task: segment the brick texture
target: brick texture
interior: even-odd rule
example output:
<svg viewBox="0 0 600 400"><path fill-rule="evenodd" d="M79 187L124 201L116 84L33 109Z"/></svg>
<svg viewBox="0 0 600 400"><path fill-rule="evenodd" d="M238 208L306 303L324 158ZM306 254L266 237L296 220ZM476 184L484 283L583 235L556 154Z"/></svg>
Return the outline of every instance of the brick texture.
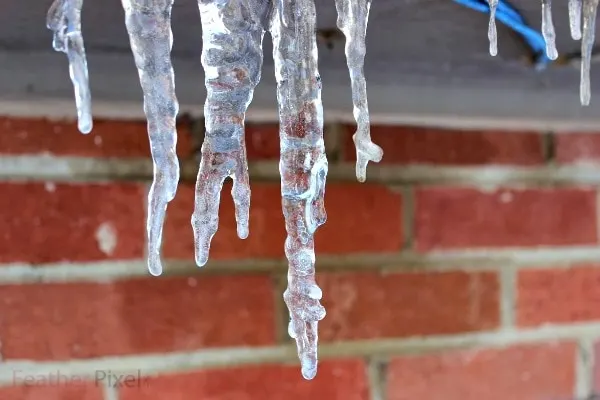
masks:
<svg viewBox="0 0 600 400"><path fill-rule="evenodd" d="M94 120L94 126L91 134L83 135L78 131L76 121L52 121L44 119L28 119L0 118L0 154L14 155L33 154L49 154L63 156L101 157L150 157L150 149L146 127L146 123L141 121L124 121ZM178 124L178 153L182 158L191 155L192 147L192 136L186 124Z"/></svg>
<svg viewBox="0 0 600 400"><path fill-rule="evenodd" d="M498 350L473 350L399 358L394 359L389 366L386 400L508 400L573 399L575 368L575 345L566 343L557 345L541 345L521 346Z"/></svg>
<svg viewBox="0 0 600 400"><path fill-rule="evenodd" d="M382 164L388 165L399 164L477 165L488 164L536 165L544 162L542 136L534 132L517 132L451 130L431 128L384 126L371 126L371 135L374 142L384 149ZM356 128L350 125L345 136L345 160L354 160L356 156L353 142L351 137Z"/></svg>
<svg viewBox="0 0 600 400"><path fill-rule="evenodd" d="M402 203L401 195L383 187L374 185L348 185L332 183L327 186L325 201L328 217L327 223L316 231L316 247L319 254L331 254L373 252L390 252L397 251L401 248L403 241L401 210ZM211 259L268 258L284 258L284 250L285 230L281 207L280 185L255 182L252 186L250 218L250 235L248 239L241 240L237 238L233 204L230 193L232 187L226 183L221 195L219 229L213 240L211 247ZM169 258L193 259L194 250L192 229L190 223L190 218L193 211L194 188L190 185L180 187L176 198L168 210L165 232L164 255Z"/></svg>
<svg viewBox="0 0 600 400"><path fill-rule="evenodd" d="M415 245L417 250L422 251L459 248L553 246L595 244L597 240L596 215L596 191L581 188L533 189L501 189L486 192L467 188L438 188L421 188L416 190L415 235Z"/></svg>
<svg viewBox="0 0 600 400"><path fill-rule="evenodd" d="M557 134L555 137L555 158L558 163L591 164L598 164L600 161L600 135L591 133L586 134L581 133Z"/></svg>
<svg viewBox="0 0 600 400"><path fill-rule="evenodd" d="M25 385L0 387L0 398L4 400L104 400L102 388L94 383L85 384L81 383L53 384L45 385L31 383ZM48 375L28 375L28 379L38 382L47 382ZM20 371L15 371L13 376L19 378L22 376ZM20 382L15 379L15 383Z"/></svg>
<svg viewBox="0 0 600 400"><path fill-rule="evenodd" d="M600 268L596 266L582 266L566 269L556 269L528 270L520 271L518 278L518 295L517 308L518 323L523 326L533 326L548 323L568 323L585 321L600 320Z"/></svg>
<svg viewBox="0 0 600 400"><path fill-rule="evenodd" d="M37 284L0 286L0 335L3 359L65 360L71 358L80 358L141 353L191 350L206 347L214 347L274 344L274 320L273 289L267 276L232 276L192 278L149 278L109 283Z"/></svg>
<svg viewBox="0 0 600 400"><path fill-rule="evenodd" d="M129 184L73 184L31 183L0 183L0 262L24 262L35 263L69 261L92 261L110 259L142 258L145 237L144 228L144 202L145 190L141 185Z"/></svg>
<svg viewBox="0 0 600 400"><path fill-rule="evenodd" d="M320 325L320 340L325 341L363 339L386 337L400 337L439 334L449 334L497 328L499 321L499 287L497 278L494 273L483 273L445 272L443 273L328 273L319 275L318 282L324 292L324 305L327 311L327 316Z"/></svg>
<svg viewBox="0 0 600 400"><path fill-rule="evenodd" d="M246 124L245 129L247 156L250 161L259 160L278 160L280 152L279 133L279 128L278 124Z"/></svg>
<svg viewBox="0 0 600 400"><path fill-rule="evenodd" d="M152 379L140 388L127 388L120 391L120 400L162 400L166 399L189 400L203 399L244 400L282 400L330 399L335 400L369 400L364 363L358 360L320 362L318 375L313 381L307 382L299 375L299 366L268 365L205 371L179 375L162 376Z"/></svg>
<svg viewBox="0 0 600 400"><path fill-rule="evenodd" d="M137 364L140 356L150 356L164 368L158 375L141 365L141 373L150 375L133 385L115 387L119 400L374 400L575 400L573 394L593 376L593 389L600 394L600 334L593 331L600 322L600 265L580 263L598 248L598 186L580 186L576 169L566 168L560 185L551 185L544 172L550 165L585 164L600 168L600 135L498 131L372 126L372 139L383 147L385 171L415 165L433 165L422 182L404 182L401 188L391 181L365 184L329 179L325 199L328 222L316 231L317 282L322 289L327 315L319 325L319 372L314 380L304 381L295 354L294 341L285 335L288 320L279 279L286 273L285 267L265 273L270 260L284 260L285 233L279 182L253 180L249 239L237 239L230 182L222 191L219 229L212 243L210 260L227 260L238 269L197 274L191 220L194 203L194 185L183 181L166 214L162 258L190 267L187 271L165 269L165 276L150 277L143 266L146 251L145 206L149 182L119 182L109 169L82 182L77 170L60 170L60 183L37 181L40 175L24 176L21 182L6 176L0 184L0 356L5 365L0 400L108 400L100 382L74 385L8 382L11 367L38 370L48 361L55 370L73 371L78 360L90 365L103 358L107 369ZM20 162L41 156L63 166L66 157L103 159L117 170L128 160L149 160L150 152L145 121L97 121L90 136L78 133L75 121L0 118L0 157L20 157ZM250 167L275 165L280 157L278 124L247 123L245 136ZM539 172L539 181L523 180L512 187L491 187L447 172L453 167L467 166L473 173L490 165ZM354 175L353 126L331 131L326 140L331 159L347 175ZM183 115L178 126L178 155L183 162L198 158L202 134L195 123ZM222 360L220 366L190 365L183 359L161 364L173 352L188 353L208 349ZM465 254L478 249L486 265L443 260L444 250ZM515 248L526 250L541 262L530 266L509 258ZM502 250L514 275L502 280L504 257L491 250ZM464 344L464 348L441 348L440 336ZM411 354L380 351L417 343ZM593 351L582 360L582 339L594 343ZM235 354L256 354L250 365L241 365ZM44 273L37 279L22 263ZM557 261L550 256L571 246ZM437 351L415 351L425 345ZM294 135L301 136L305 127L300 125Z"/></svg>

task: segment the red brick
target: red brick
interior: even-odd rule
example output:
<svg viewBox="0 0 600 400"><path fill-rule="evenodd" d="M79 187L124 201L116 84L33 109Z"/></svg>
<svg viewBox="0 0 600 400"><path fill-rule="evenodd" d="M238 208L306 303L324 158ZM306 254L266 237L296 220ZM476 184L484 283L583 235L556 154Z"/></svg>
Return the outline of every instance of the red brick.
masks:
<svg viewBox="0 0 600 400"><path fill-rule="evenodd" d="M120 400L162 400L166 399L189 400L203 399L244 400L256 399L265 400L301 400L312 399L369 400L368 390L364 363L360 360L346 360L342 361L320 361L318 373L315 379L309 382L302 378L299 366L265 365L202 371L179 375L166 375L153 378L139 388L125 388L120 391Z"/></svg>
<svg viewBox="0 0 600 400"><path fill-rule="evenodd" d="M207 347L266 345L274 343L274 307L271 281L267 276L232 276L192 278L147 278L109 283L37 284L0 286L0 337L4 359L63 360L113 355L192 350Z"/></svg>
<svg viewBox="0 0 600 400"><path fill-rule="evenodd" d="M331 273L319 274L318 282L324 293L324 305L328 313L320 326L320 337L322 341L365 339L385 337L401 337L478 331L496 328L499 324L499 285L495 273L438 272L424 273L364 273Z"/></svg>
<svg viewBox="0 0 600 400"><path fill-rule="evenodd" d="M575 345L568 343L552 345L530 345L497 350L484 350L456 351L443 354L434 354L394 359L389 366L386 400L508 400L572 399L573 395L575 376Z"/></svg>
<svg viewBox="0 0 600 400"><path fill-rule="evenodd" d="M64 156L103 157L150 157L150 149L145 121L125 121L95 120L92 132L85 136L77 130L77 121L52 121L44 119L34 119L0 118L0 154L16 155L29 154L48 154ZM186 156L191 155L192 137L186 125L180 124L178 128L178 144L177 148L179 156Z"/></svg>
<svg viewBox="0 0 600 400"><path fill-rule="evenodd" d="M250 161L257 160L278 160L280 153L279 130L279 126L276 124L268 124L246 124L245 132L246 136L247 156Z"/></svg>
<svg viewBox="0 0 600 400"><path fill-rule="evenodd" d="M520 271L518 278L518 290L517 313L519 326L533 326L548 323L565 323L595 320L600 320L600 266L582 266L565 269L558 269L528 270Z"/></svg>
<svg viewBox="0 0 600 400"><path fill-rule="evenodd" d="M72 184L28 183L0 183L0 262L27 262L34 263L67 261L90 261L108 259L142 258L145 235L144 211L143 198L146 192L141 186L133 184Z"/></svg>
<svg viewBox="0 0 600 400"><path fill-rule="evenodd" d="M334 184L327 185L325 200L329 221L316 232L316 247L319 254L329 254L397 251L401 248L403 240L401 217L401 195L380 186L372 185ZM219 229L214 238L211 247L210 259L267 258L284 258L285 230L281 208L280 186L276 184L253 183L251 191L250 237L244 241L237 238L233 204L230 193L230 185L226 184L222 192ZM165 240L164 257L192 259L194 254L193 236L190 220L193 210L194 188L190 185L180 187L176 198L169 207L165 227Z"/></svg>
<svg viewBox="0 0 600 400"><path fill-rule="evenodd" d="M371 134L373 141L384 149L383 164L432 164L455 165L506 164L521 165L531 165L542 164L544 160L542 141L542 136L534 132L515 132L460 130L403 126L371 126ZM351 137L355 130L355 126L349 126L345 139L345 160L355 160L355 151L353 142Z"/></svg>
<svg viewBox="0 0 600 400"><path fill-rule="evenodd" d="M600 162L600 134L586 133L588 134L559 134L555 135L555 158L558 163L572 163L595 164Z"/></svg>
<svg viewBox="0 0 600 400"><path fill-rule="evenodd" d="M596 196L594 191L580 188L531 189L527 190L513 189L501 189L486 192L468 188L422 188L416 190L415 244L418 251L474 247L550 246L594 244L597 240L596 223Z"/></svg>
<svg viewBox="0 0 600 400"><path fill-rule="evenodd" d="M104 398L101 386L91 383L86 384L78 383L67 383L65 384L50 384L46 385L30 384L19 386L0 387L0 397L4 400L103 400ZM47 376L29 375L25 371L23 375L28 375L29 379L33 379L38 381L48 379ZM20 372L16 372L18 378Z"/></svg>

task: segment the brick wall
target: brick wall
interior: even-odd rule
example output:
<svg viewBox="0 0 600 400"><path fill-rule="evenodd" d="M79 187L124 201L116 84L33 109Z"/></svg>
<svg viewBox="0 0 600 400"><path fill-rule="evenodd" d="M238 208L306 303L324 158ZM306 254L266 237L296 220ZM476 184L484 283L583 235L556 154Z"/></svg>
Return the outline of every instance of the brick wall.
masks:
<svg viewBox="0 0 600 400"><path fill-rule="evenodd" d="M214 240L210 263L202 270L194 266L191 218L199 129L189 121L180 123L179 153L183 163L183 181L177 197L169 208L164 237L165 275L151 278L145 268L145 198L151 172L144 122L97 122L91 136L79 135L74 122L2 119L0 139L0 398L7 400L282 400L329 399L352 400L552 400L584 399L600 388L600 366L593 361L600 348L600 253L597 209L600 180L600 135L463 131L399 127L373 127L373 138L386 150L383 164L369 169L368 184L355 183L350 127L327 126L330 169L326 198L329 222L317 232L317 271L328 314L320 327L320 370L314 382L301 379L293 343L286 335L284 233L277 172L278 143L276 125L248 125L248 141L252 184L251 235L245 242L236 238L231 197L223 196L220 229Z"/></svg>

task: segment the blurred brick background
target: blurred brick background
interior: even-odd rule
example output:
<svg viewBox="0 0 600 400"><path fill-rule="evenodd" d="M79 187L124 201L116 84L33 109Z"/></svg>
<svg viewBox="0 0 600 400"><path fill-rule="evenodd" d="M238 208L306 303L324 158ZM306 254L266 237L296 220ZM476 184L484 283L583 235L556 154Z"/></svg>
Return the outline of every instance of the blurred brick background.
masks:
<svg viewBox="0 0 600 400"><path fill-rule="evenodd" d="M144 122L98 121L89 136L79 134L73 121L0 119L0 400L305 400L552 400L587 399L600 385L600 287L600 251L597 208L600 179L600 135L544 132L453 131L434 128L373 126L372 137L385 151L383 163L369 168L367 184L355 182L351 126L327 125L326 130L330 167L326 197L328 221L316 234L318 283L323 290L327 315L320 325L320 369L315 381L301 379L293 342L286 334L287 312L281 296L285 287L284 229L279 188L277 125L247 124L252 190L250 236L245 242L236 238L233 207L227 186L223 191L219 232L214 238L209 265L201 269L194 266L191 224L198 138L191 124L180 123L178 152L184 169L178 195L168 208L163 250L167 270L162 277L150 277L145 266L145 200L152 171ZM53 373L91 377L84 384L25 383L23 376L48 376ZM138 384L93 380L96 372L111 370L115 375L140 374Z"/></svg>

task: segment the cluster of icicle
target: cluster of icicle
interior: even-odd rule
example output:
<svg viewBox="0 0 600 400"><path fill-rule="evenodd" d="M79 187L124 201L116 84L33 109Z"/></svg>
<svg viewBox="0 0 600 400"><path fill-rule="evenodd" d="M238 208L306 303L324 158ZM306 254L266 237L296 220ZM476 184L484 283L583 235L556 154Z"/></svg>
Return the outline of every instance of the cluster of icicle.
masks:
<svg viewBox="0 0 600 400"><path fill-rule="evenodd" d="M282 203L287 235L285 251L289 263L288 285L283 298L290 312L289 335L296 340L303 376L311 380L317 372L317 324L326 314L320 302L322 293L315 281L314 232L326 219L324 204L325 183L328 168L323 139L323 114L316 42L316 14L314 0L198 0L203 31L202 65L204 69L207 95L204 111L206 130L196 187L195 208L192 217L197 266L204 266L208 260L211 240L217 231L220 196L224 180L231 177L238 236L243 239L249 235L250 188L244 134L245 114L261 76L263 36L268 30L273 38L280 123L280 166ZM175 151L177 136L175 124L178 108L170 55L173 39L170 25L172 0L122 0L128 33L144 96L144 109L147 119L154 169L153 183L150 190L147 222L148 240L148 267L151 274L160 275L162 271L160 255L162 229L168 202L174 198L179 178L179 166ZM345 51L351 79L354 114L358 129L353 137L357 152L356 174L359 181L365 181L368 161L381 161L383 152L370 138L366 84L363 69L366 46L365 42L370 0L335 0L338 14L337 25L346 37ZM81 31L81 9L83 0L55 0L48 14L48 26L54 33L54 49L68 54L70 75L74 86L80 131L85 134L92 130L91 101L85 52ZM590 103L589 68L598 0L569 0L572 38L582 40L581 100L584 105ZM543 32L546 39L548 56L553 59L557 57L549 0L542 0ZM489 34L491 55L497 54L497 38L494 18L497 0L489 0L491 11ZM583 14L583 36L580 28Z"/></svg>
<svg viewBox="0 0 600 400"><path fill-rule="evenodd" d="M272 3L264 0L199 0L199 8L203 31L202 65L204 69L207 94L204 110L206 129L196 187L195 208L191 219L195 241L195 257L198 267L208 262L211 239L217 233L220 196L224 180L231 177L238 237L245 239L249 234L250 190L244 133L245 114L261 76L263 36L268 29L273 39L280 126L280 165L282 202L287 234L285 252L289 263L288 286L283 296L290 312L289 335L296 340L303 376L311 380L317 373L317 324L326 315L320 300L323 294L315 281L314 233L326 220L324 202L325 184L328 167L323 138L323 114L316 42L316 14L314 0L279 0ZM179 178L179 166L175 151L177 135L175 123L178 110L171 59L172 35L170 24L172 0L122 0L128 33L144 96L144 109L147 119L154 169L153 183L150 190L147 222L148 242L148 269L153 276L162 273L160 254L162 229L168 202L174 198ZM365 181L368 161L381 161L383 151L370 138L368 109L363 65L366 49L365 39L370 0L336 0L339 27L346 36L346 55L351 78L354 113L358 127L354 136L357 152L357 179ZM68 54L71 78L75 89L80 132L85 133L92 131L91 102L85 53L81 31L81 11L83 0L55 0L48 14L48 26L54 33L54 49Z"/></svg>
<svg viewBox="0 0 600 400"><path fill-rule="evenodd" d="M571 37L575 40L581 40L580 98L581 104L585 106L589 105L591 97L590 72L590 67L595 36L595 26L597 11L599 0L569 0L568 5ZM555 43L555 33L552 16L551 3L552 0L541 0L542 4L542 33L546 43L546 52L548 57L552 60L557 59L558 55ZM498 0L487 0L490 7L490 17L488 35L490 43L489 51L492 56L496 55L498 51L497 42L497 34L495 20L495 15L498 4Z"/></svg>

